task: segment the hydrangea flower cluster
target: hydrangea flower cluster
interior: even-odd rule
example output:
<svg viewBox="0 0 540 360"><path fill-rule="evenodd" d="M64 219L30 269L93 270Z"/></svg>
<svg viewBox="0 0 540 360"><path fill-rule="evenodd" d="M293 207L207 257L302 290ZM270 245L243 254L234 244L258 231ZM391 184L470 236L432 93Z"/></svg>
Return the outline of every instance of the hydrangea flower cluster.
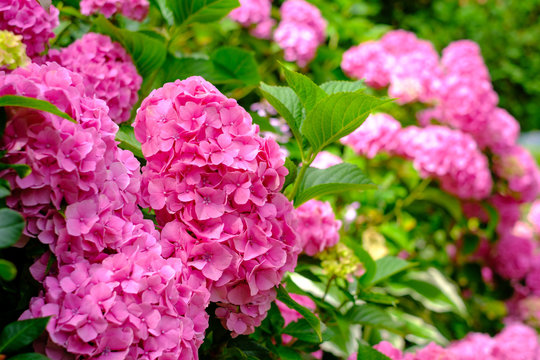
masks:
<svg viewBox="0 0 540 360"><path fill-rule="evenodd" d="M527 216L527 219L533 227L534 231L540 236L540 200L537 200L532 203L529 212Z"/></svg>
<svg viewBox="0 0 540 360"><path fill-rule="evenodd" d="M369 41L352 48L345 52L341 66L345 73L352 77L365 79L368 85L377 88L389 86L389 95L398 98L398 102L403 104L413 101L427 102L433 99L440 86L440 76L441 72L438 55L431 43L419 39L412 33L401 30L388 32L379 42Z"/></svg>
<svg viewBox="0 0 540 360"><path fill-rule="evenodd" d="M27 65L30 61L26 53L26 46L22 42L22 35L16 35L9 31L0 31L0 69L14 70L15 68Z"/></svg>
<svg viewBox="0 0 540 360"><path fill-rule="evenodd" d="M32 0L5 0L0 5L0 30L6 30L18 35L22 35L22 40L26 47L27 55L32 58L36 58L44 51L49 39L54 37L53 29L59 25L59 11L54 6L50 6L49 12L42 8L38 1Z"/></svg>
<svg viewBox="0 0 540 360"><path fill-rule="evenodd" d="M81 0L80 5L81 13L88 16L99 12L108 18L117 13L119 13L128 18L138 21L143 21L147 15L149 10L149 2L146 0Z"/></svg>
<svg viewBox="0 0 540 360"><path fill-rule="evenodd" d="M106 104L100 99L84 97L85 88L82 77L52 62L41 66L34 64L0 76L0 95L21 95L49 101L75 119L75 123L48 113L22 108L8 108L8 120L3 140L6 161L13 164L25 164L31 167L32 173L21 180L8 170L1 175L9 181L13 191L5 203L23 214L27 222L25 233L49 245L57 263L48 270L48 252L30 268L32 275L44 284L44 293L32 300L31 309L22 317L53 316L47 327L49 338L40 350L53 359L65 359L68 351L74 356L98 358L103 356L126 359L194 359L202 341L208 318L204 311L210 295L203 277L190 271L179 259L164 260L157 232L152 221L144 219L138 207L141 180L138 162L130 152L119 149L114 140L118 126L108 117Z"/></svg>
<svg viewBox="0 0 540 360"><path fill-rule="evenodd" d="M303 0L286 0L280 8L281 20L274 34L274 39L284 51L285 60L290 61L295 61L298 65L302 67L306 65L314 58L318 46L323 43L326 37L326 32L327 22L322 16L318 8Z"/></svg>
<svg viewBox="0 0 540 360"><path fill-rule="evenodd" d="M255 24L257 26L250 32L256 37L268 39L271 37L272 29L275 23L271 16L272 0L240 0L240 6L230 12L229 17L243 26L248 27Z"/></svg>
<svg viewBox="0 0 540 360"><path fill-rule="evenodd" d="M169 251L166 255L179 257L194 271L200 271L207 280L212 292L211 300L219 305L216 314L234 335L250 333L260 324L275 297L274 287L279 284L285 272L293 270L300 250L294 229L294 215L292 204L280 193L287 171L278 145L274 140L260 138L258 126L253 125L249 114L232 99L225 97L212 85L200 77L192 77L182 81L165 84L162 88L155 90L144 100L134 123L136 137L141 143L147 164L143 169L143 198L156 213L158 222L163 225L162 243Z"/></svg>
<svg viewBox="0 0 540 360"><path fill-rule="evenodd" d="M62 50L52 50L49 54L49 59L56 62L72 71L82 75L86 88L86 95L90 97L95 95L106 102L109 109L109 115L115 122L119 123L129 120L131 109L138 99L138 92L142 83L142 79L133 63L131 58L119 43L114 42L107 36L94 33L89 33Z"/></svg>
<svg viewBox="0 0 540 360"><path fill-rule="evenodd" d="M295 210L298 220L298 224L297 229L300 242L303 252L310 256L312 256L323 251L327 248L334 246L339 240L339 230L341 227L341 221L337 220L330 203L312 199L301 205Z"/></svg>

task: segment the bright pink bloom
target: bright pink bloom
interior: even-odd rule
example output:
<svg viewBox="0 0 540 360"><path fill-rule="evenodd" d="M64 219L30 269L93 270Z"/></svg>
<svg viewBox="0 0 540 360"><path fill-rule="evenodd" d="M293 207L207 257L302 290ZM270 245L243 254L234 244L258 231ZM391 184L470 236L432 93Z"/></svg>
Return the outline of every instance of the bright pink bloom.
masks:
<svg viewBox="0 0 540 360"><path fill-rule="evenodd" d="M303 204L296 209L296 213L298 220L298 225L297 230L301 245L304 253L311 256L323 251L327 248L334 246L339 240L339 230L341 227L341 221L336 220L331 204L327 202L323 202L312 199Z"/></svg>
<svg viewBox="0 0 540 360"><path fill-rule="evenodd" d="M324 169L337 165L343 162L343 160L338 156L326 151L322 151L317 154L317 155L313 162L312 162L310 166L315 168Z"/></svg>
<svg viewBox="0 0 540 360"><path fill-rule="evenodd" d="M392 360L401 360L403 355L401 351L400 350L395 348L393 345L386 341L383 341L378 344L372 347L382 353L388 357Z"/></svg>
<svg viewBox="0 0 540 360"><path fill-rule="evenodd" d="M230 12L229 17L243 26L248 27L252 25L257 25L252 31L253 35L260 38L270 38L271 36L272 28L275 23L275 21L271 19L272 0L240 0L240 6Z"/></svg>
<svg viewBox="0 0 540 360"><path fill-rule="evenodd" d="M119 13L131 19L138 21L142 21L147 16L149 8L149 4L147 0L82 0L80 4L81 13L85 15L90 15L96 13L101 13L108 18L117 13Z"/></svg>
<svg viewBox="0 0 540 360"><path fill-rule="evenodd" d="M511 234L503 234L502 237L496 245L494 259L494 265L497 272L503 277L508 279L519 280L526 276L531 269L534 258L534 249L535 247L533 239L525 237L515 236Z"/></svg>

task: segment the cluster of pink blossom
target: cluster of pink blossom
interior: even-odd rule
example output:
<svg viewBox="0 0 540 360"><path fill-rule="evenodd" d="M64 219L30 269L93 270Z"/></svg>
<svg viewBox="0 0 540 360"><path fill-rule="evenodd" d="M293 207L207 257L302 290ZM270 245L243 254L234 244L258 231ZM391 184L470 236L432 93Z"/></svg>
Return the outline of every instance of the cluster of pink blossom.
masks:
<svg viewBox="0 0 540 360"><path fill-rule="evenodd" d="M147 164L143 169L143 196L150 207L155 210L158 222L163 225L162 244L173 256L181 258L194 271L200 271L207 280L212 293L211 300L218 303L217 315L234 335L250 333L260 324L275 297L274 287L279 284L285 272L294 270L300 248L297 243L292 204L280 193L287 171L277 143L273 140L260 138L258 126L253 125L249 114L232 99L225 97L212 85L199 77L192 77L182 81L165 84L162 88L155 90L144 100L134 123L136 137L141 143Z"/></svg>
<svg viewBox="0 0 540 360"><path fill-rule="evenodd" d="M332 166L338 165L339 164L343 162L343 160L338 156L326 151L322 151L317 154L317 155L313 161L310 166L315 168L322 169L326 169Z"/></svg>
<svg viewBox="0 0 540 360"><path fill-rule="evenodd" d="M511 323L506 326L504 330L493 338L488 335L479 333L472 333L462 340L453 343L446 349L432 343L414 353L404 353L388 342L384 341L374 346L375 349L384 354L392 360L473 360L477 359L498 360L537 360L540 355L540 343L536 331L529 327L520 323ZM352 355L349 359L353 359Z"/></svg>
<svg viewBox="0 0 540 360"><path fill-rule="evenodd" d="M57 62L64 67L81 75L86 86L86 95L90 97L95 96L105 101L109 109L109 115L115 122L119 123L129 120L131 109L138 99L137 94L143 79L139 76L131 58L119 43L114 42L107 36L94 33L88 33L63 50L50 50L49 59Z"/></svg>
<svg viewBox="0 0 540 360"><path fill-rule="evenodd" d="M81 0L80 5L81 13L86 16L96 13L100 13L108 18L117 13L119 13L128 18L138 21L143 21L147 15L149 10L149 2L146 0Z"/></svg>
<svg viewBox="0 0 540 360"><path fill-rule="evenodd" d="M540 200L537 200L532 203L529 212L527 216L527 219L532 226L535 232L540 235Z"/></svg>
<svg viewBox="0 0 540 360"><path fill-rule="evenodd" d="M281 20L278 27L274 33L274 39L284 51L284 56L287 61L296 61L298 65L303 67L313 59L316 53L318 46L323 43L326 37L326 29L327 25L326 21L322 16L318 8L303 0L286 0L280 8Z"/></svg>
<svg viewBox="0 0 540 360"><path fill-rule="evenodd" d="M337 220L330 203L317 200L310 200L295 209L298 220L297 230L300 243L304 253L311 256L323 251L327 248L334 246L339 240L339 230L341 227L341 221Z"/></svg>
<svg viewBox="0 0 540 360"><path fill-rule="evenodd" d="M401 130L401 124L395 119L387 114L379 113L370 115L359 128L349 135L341 139L342 143L351 147L355 152L368 158L372 158L381 152L395 153L398 149L399 144L398 139L398 135Z"/></svg>
<svg viewBox="0 0 540 360"><path fill-rule="evenodd" d="M269 39L272 33L272 29L276 22L271 17L272 0L240 0L240 7L237 8L231 11L229 15L233 20L239 23L244 27L248 27L252 25L256 25L256 27L252 29L251 34L260 38Z"/></svg>
<svg viewBox="0 0 540 360"><path fill-rule="evenodd" d="M27 221L25 233L49 245L57 264L49 269L48 260L51 255L47 253L30 268L32 275L44 284L44 293L32 300L31 309L22 317L53 316L47 327L49 338L40 350L54 360L79 357L96 358L106 356L119 359L194 359L202 341L208 318L204 311L210 295L203 277L193 272L178 259L164 260L158 234L151 220L144 220L138 206L141 180L138 162L130 152L118 149L114 139L118 128L107 114L107 107L102 100L84 96L85 89L82 77L53 62L40 66L34 64L0 76L0 95L21 95L49 101L75 119L75 123L51 114L23 108L8 108L8 120L3 140L6 161L13 164L27 164L33 171L23 180L7 170L1 175L9 181L13 191L6 201L9 206L21 212Z"/></svg>
<svg viewBox="0 0 540 360"><path fill-rule="evenodd" d="M55 7L51 5L48 12L35 0L5 0L0 3L0 30L7 30L15 34L23 36L22 41L26 45L27 55L32 58L36 58L44 51L49 39L54 37L53 29L59 25L59 11Z"/></svg>
<svg viewBox="0 0 540 360"><path fill-rule="evenodd" d="M379 42L369 41L352 48L344 53L341 66L345 73L352 77L365 79L369 86L380 88L389 85L389 95L398 98L398 103L404 103L415 101L429 102L435 98L440 86L441 69L439 63L439 57L431 43L419 39L412 33L401 30L388 32Z"/></svg>

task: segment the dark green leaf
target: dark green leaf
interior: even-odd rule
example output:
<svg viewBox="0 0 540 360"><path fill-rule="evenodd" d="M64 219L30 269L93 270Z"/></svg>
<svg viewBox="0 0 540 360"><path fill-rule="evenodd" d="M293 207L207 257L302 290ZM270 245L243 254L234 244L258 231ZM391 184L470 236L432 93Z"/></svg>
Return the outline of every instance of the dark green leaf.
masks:
<svg viewBox="0 0 540 360"><path fill-rule="evenodd" d="M10 195L11 190L9 182L5 179L0 179L0 199L3 198L4 198Z"/></svg>
<svg viewBox="0 0 540 360"><path fill-rule="evenodd" d="M95 21L98 31L110 37L121 44L131 56L141 76L145 77L162 66L166 59L167 54L167 50L163 41L139 32L134 32L119 28L114 25L102 15L99 15Z"/></svg>
<svg viewBox="0 0 540 360"><path fill-rule="evenodd" d="M359 344L357 359L360 360L390 360L390 358L380 352L369 346L361 344Z"/></svg>
<svg viewBox="0 0 540 360"><path fill-rule="evenodd" d="M366 88L364 81L360 80L358 81L330 81L320 85L320 88L324 90L328 95L337 94L335 93L355 92L359 90L362 90Z"/></svg>
<svg viewBox="0 0 540 360"><path fill-rule="evenodd" d="M289 172L288 174L285 178L283 189L284 191L286 189L288 185L292 184L295 180L297 176L297 166L288 158L286 158L285 163L285 167L287 168Z"/></svg>
<svg viewBox="0 0 540 360"><path fill-rule="evenodd" d="M49 320L49 317L45 318L38 318L19 321L7 325L0 334L0 353L9 353L17 350L32 343L38 336L42 334Z"/></svg>
<svg viewBox="0 0 540 360"><path fill-rule="evenodd" d="M364 305L356 306L350 309L345 316L350 322L367 326L371 326L379 328L391 329L395 329L399 327L399 323L392 319L392 317L386 313L383 309L375 305L366 304Z"/></svg>
<svg viewBox="0 0 540 360"><path fill-rule="evenodd" d="M21 179L27 176L31 173L31 168L28 166L24 164L10 164L0 163L0 170L9 169L13 169Z"/></svg>
<svg viewBox="0 0 540 360"><path fill-rule="evenodd" d="M299 125L302 120L302 105L298 97L290 87L271 86L261 82L260 88L263 95L266 99L287 122L293 133L297 139L302 139L299 130Z"/></svg>
<svg viewBox="0 0 540 360"><path fill-rule="evenodd" d="M279 134L281 134L282 133L278 129L271 125L269 120L267 117L263 117L253 112L249 112L254 124L258 124L260 131L271 132Z"/></svg>
<svg viewBox="0 0 540 360"><path fill-rule="evenodd" d="M219 74L225 79L237 79L248 85L257 85L260 81L260 77L258 73L258 67L253 53L240 48L228 46L224 46L219 48L211 54L211 59L218 74Z"/></svg>
<svg viewBox="0 0 540 360"><path fill-rule="evenodd" d="M163 17L169 26L175 25L174 24L174 15L171 10L171 9L167 7L167 0L150 0L150 2L154 3L159 9Z"/></svg>
<svg viewBox="0 0 540 360"><path fill-rule="evenodd" d="M377 188L366 176L360 168L355 165L347 163L342 163L326 169L308 168L302 181L295 199L294 204L297 207L303 203L313 198L328 194L355 190L357 191Z"/></svg>
<svg viewBox="0 0 540 360"><path fill-rule="evenodd" d="M388 305L394 305L398 303L399 301L398 299L392 296L384 294L366 291L360 291L358 294L358 298L359 298L367 302Z"/></svg>
<svg viewBox="0 0 540 360"><path fill-rule="evenodd" d="M285 76L286 80L288 84L297 95L304 108L308 112L322 99L328 95L324 91L306 76L289 70L286 67L282 66Z"/></svg>
<svg viewBox="0 0 540 360"><path fill-rule="evenodd" d="M72 117L58 109L56 106L46 101L28 97L12 95L5 95L0 97L0 107L9 106L21 107L34 109L44 111L60 117L70 121L76 123L76 122Z"/></svg>
<svg viewBox="0 0 540 360"><path fill-rule="evenodd" d="M116 136L116 140L120 142L119 147L125 150L131 151L136 157L140 158L144 158L141 148L141 143L135 138L134 131L133 127L126 125L121 125Z"/></svg>
<svg viewBox="0 0 540 360"><path fill-rule="evenodd" d="M0 248L6 248L11 246L17 242L21 236L25 225L23 216L17 212L13 210L5 208L1 208L0 211Z"/></svg>
<svg viewBox="0 0 540 360"><path fill-rule="evenodd" d="M278 350L278 353L280 360L302 360L302 358L298 352L294 351L294 349L289 347L280 346L277 350Z"/></svg>
<svg viewBox="0 0 540 360"><path fill-rule="evenodd" d="M381 105L391 101L356 92L354 93L338 93L329 95L316 103L312 110L308 112L301 126L301 132L309 142L316 153L328 145L349 134L359 127L373 110Z"/></svg>
<svg viewBox="0 0 540 360"><path fill-rule="evenodd" d="M371 281L369 285L374 285L398 273L414 266L414 264L400 258L391 256L387 256L376 261L377 269L375 275Z"/></svg>
<svg viewBox="0 0 540 360"><path fill-rule="evenodd" d="M177 25L197 22L202 23L208 23L220 20L220 19L228 14L231 10L240 6L239 0L166 0L167 6L173 13Z"/></svg>
<svg viewBox="0 0 540 360"><path fill-rule="evenodd" d="M26 353L24 354L20 354L13 356L9 357L9 360L49 360L49 358L41 354L37 353Z"/></svg>
<svg viewBox="0 0 540 360"><path fill-rule="evenodd" d="M6 281L10 281L14 280L17 274L17 270L14 264L6 260L2 259L0 259L0 278L4 279Z"/></svg>
<svg viewBox="0 0 540 360"><path fill-rule="evenodd" d="M288 307L300 313L310 326L315 332L319 340L322 341L321 323L318 317L314 315L312 311L302 306L292 299L287 292L283 286L278 286L277 291L277 299L284 303Z"/></svg>
<svg viewBox="0 0 540 360"><path fill-rule="evenodd" d="M427 201L438 205L447 211L456 221L460 221L463 217L461 203L456 197L452 196L445 192L439 189L435 188L426 188L419 194L418 199Z"/></svg>
<svg viewBox="0 0 540 360"><path fill-rule="evenodd" d="M283 331L283 333L290 335L302 341L313 343L320 343L322 340L314 331L309 323L304 319L300 319L297 321L292 322L288 325L287 325Z"/></svg>

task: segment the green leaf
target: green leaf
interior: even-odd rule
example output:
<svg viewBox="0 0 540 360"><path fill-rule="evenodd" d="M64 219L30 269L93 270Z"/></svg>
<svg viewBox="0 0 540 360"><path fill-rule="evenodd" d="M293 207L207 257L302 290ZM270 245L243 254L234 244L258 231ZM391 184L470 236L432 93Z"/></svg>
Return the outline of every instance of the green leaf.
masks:
<svg viewBox="0 0 540 360"><path fill-rule="evenodd" d="M314 331L310 324L304 319L300 319L297 321L292 322L288 325L287 325L283 331L283 333L290 335L302 341L313 343L320 343L322 340Z"/></svg>
<svg viewBox="0 0 540 360"><path fill-rule="evenodd" d="M47 318L38 318L19 321L8 324L0 334L0 353L9 353L17 350L32 343L36 338L42 334L50 318L46 317Z"/></svg>
<svg viewBox="0 0 540 360"><path fill-rule="evenodd" d="M9 360L50 360L49 358L41 354L37 353L26 353L24 354L20 354L13 356L9 357Z"/></svg>
<svg viewBox="0 0 540 360"><path fill-rule="evenodd" d="M399 301L398 299L392 296L384 294L367 291L359 291L358 296L358 298L363 300L367 302L388 305L396 305Z"/></svg>
<svg viewBox="0 0 540 360"><path fill-rule="evenodd" d="M400 324L397 322L381 308L375 305L369 304L364 305L356 306L350 309L345 316L351 323L360 324L366 326L374 326L372 327L394 330L399 327Z"/></svg>
<svg viewBox="0 0 540 360"><path fill-rule="evenodd" d="M14 280L17 274L17 270L14 264L6 260L2 259L0 259L0 278L4 279L6 281L10 281Z"/></svg>
<svg viewBox="0 0 540 360"><path fill-rule="evenodd" d="M364 81L361 80L357 81L330 81L322 84L320 87L322 89L329 95L338 93L355 92L359 90L364 90L366 87Z"/></svg>
<svg viewBox="0 0 540 360"><path fill-rule="evenodd" d="M290 87L271 86L261 82L260 87L261 92L266 99L286 121L294 135L297 139L301 139L301 135L299 129L299 125L302 120L302 115L303 107L298 97Z"/></svg>
<svg viewBox="0 0 540 360"><path fill-rule="evenodd" d="M95 19L95 24L99 32L109 36L115 41L119 42L131 56L141 76L145 78L151 73L159 69L165 62L167 54L167 50L163 41L139 32L134 32L119 28L114 25L101 14Z"/></svg>
<svg viewBox="0 0 540 360"><path fill-rule="evenodd" d="M370 283L370 285L374 285L396 274L414 266L414 264L400 258L392 256L387 256L376 261L377 267L376 273Z"/></svg>
<svg viewBox="0 0 540 360"><path fill-rule="evenodd" d="M373 348L369 346L361 344L359 344L358 351L357 359L360 360L390 360L390 358Z"/></svg>
<svg viewBox="0 0 540 360"><path fill-rule="evenodd" d="M5 208L1 208L0 211L0 248L6 248L11 246L17 242L21 236L25 225L23 216L17 212L13 210Z"/></svg>
<svg viewBox="0 0 540 360"><path fill-rule="evenodd" d="M0 199L9 196L11 192L11 188L9 182L5 179L0 179Z"/></svg>
<svg viewBox="0 0 540 360"><path fill-rule="evenodd" d="M353 93L338 93L329 95L318 102L308 113L301 126L301 132L309 142L314 150L315 155L328 145L351 133L363 123L368 116L374 109L392 100L381 99L361 93L357 92Z"/></svg>
<svg viewBox="0 0 540 360"><path fill-rule="evenodd" d="M392 241L401 248L402 248L410 252L414 250L414 242L409 237L409 233L397 224L395 223L384 223L379 226L378 230L386 237Z"/></svg>
<svg viewBox="0 0 540 360"><path fill-rule="evenodd" d="M287 292L283 286L277 286L277 299L284 303L288 307L299 312L315 332L319 340L322 341L321 323L318 317L314 315L312 311L302 306L292 299Z"/></svg>
<svg viewBox="0 0 540 360"><path fill-rule="evenodd" d="M319 101L327 96L323 89L316 85L314 82L304 75L288 70L285 66L281 66L284 72L285 78L288 84L297 95L300 101L307 112L313 109L313 108Z"/></svg>
<svg viewBox="0 0 540 360"><path fill-rule="evenodd" d="M28 165L22 164L10 164L0 163L0 170L9 169L13 169L21 179L27 176L31 173L31 169Z"/></svg>
<svg viewBox="0 0 540 360"><path fill-rule="evenodd" d="M376 185L371 182L359 167L355 165L347 163L342 163L326 169L308 168L302 181L295 199L294 204L297 207L303 203L313 198L328 194L356 190L356 191L376 188Z"/></svg>
<svg viewBox="0 0 540 360"><path fill-rule="evenodd" d="M249 112L254 124L258 124L260 131L271 132L279 134L281 134L282 133L278 129L271 125L269 120L267 117L263 117L254 112Z"/></svg>
<svg viewBox="0 0 540 360"><path fill-rule="evenodd" d="M12 95L5 95L0 97L0 107L11 106L29 108L44 111L60 117L70 121L76 123L76 122L72 117L58 109L56 106L46 101L28 97Z"/></svg>
<svg viewBox="0 0 540 360"><path fill-rule="evenodd" d="M377 267L376 263L368 252L362 248L362 246L357 242L349 238L343 240L347 246L352 249L355 255L360 261L365 269L365 273L360 277L359 281L362 286L366 287L371 281L375 275Z"/></svg>
<svg viewBox="0 0 540 360"><path fill-rule="evenodd" d="M166 0L167 6L173 13L177 25L183 24L187 24L196 22L201 23L208 23L220 20L232 10L240 6L239 0Z"/></svg>
<svg viewBox="0 0 540 360"><path fill-rule="evenodd" d="M122 149L131 151L136 157L140 158L144 158L141 148L141 143L135 138L134 131L133 127L126 125L121 125L116 135L116 140L120 142L119 147Z"/></svg>
<svg viewBox="0 0 540 360"><path fill-rule="evenodd" d="M302 360L302 358L298 352L294 351L294 349L289 347L287 347L281 346L277 348L279 357L280 360Z"/></svg>
<svg viewBox="0 0 540 360"><path fill-rule="evenodd" d="M289 172L285 178L285 180L284 185L282 189L284 190L286 189L288 185L293 184L297 176L297 167L295 163L288 158L286 158L285 162L285 166L288 170Z"/></svg>
<svg viewBox="0 0 540 360"><path fill-rule="evenodd" d="M463 217L461 204L459 200L455 197L439 189L435 188L426 188L418 195L418 200L424 200L435 204L441 207L447 211L456 221L460 221Z"/></svg>
<svg viewBox="0 0 540 360"><path fill-rule="evenodd" d="M175 25L174 24L174 15L171 10L171 9L167 7L167 0L149 0L155 5L158 7L163 17L169 26Z"/></svg>
<svg viewBox="0 0 540 360"><path fill-rule="evenodd" d="M253 53L249 51L240 48L229 46L225 46L219 48L211 54L211 59L217 72L226 79L237 79L248 85L257 85L260 81L260 77L258 71L258 66Z"/></svg>

